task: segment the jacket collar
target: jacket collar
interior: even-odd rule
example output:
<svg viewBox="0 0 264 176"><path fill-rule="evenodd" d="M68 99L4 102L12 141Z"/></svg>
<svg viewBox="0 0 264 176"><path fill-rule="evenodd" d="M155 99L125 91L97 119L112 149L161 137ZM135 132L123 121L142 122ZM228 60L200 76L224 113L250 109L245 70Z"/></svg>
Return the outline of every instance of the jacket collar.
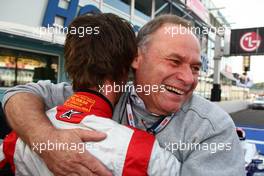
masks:
<svg viewBox="0 0 264 176"><path fill-rule="evenodd" d="M107 118L112 118L113 113L113 109L112 105L108 99L104 96L98 92L91 90L88 89L84 90L79 90L72 95L64 104L64 107L78 111L86 114L87 115L94 115Z"/></svg>

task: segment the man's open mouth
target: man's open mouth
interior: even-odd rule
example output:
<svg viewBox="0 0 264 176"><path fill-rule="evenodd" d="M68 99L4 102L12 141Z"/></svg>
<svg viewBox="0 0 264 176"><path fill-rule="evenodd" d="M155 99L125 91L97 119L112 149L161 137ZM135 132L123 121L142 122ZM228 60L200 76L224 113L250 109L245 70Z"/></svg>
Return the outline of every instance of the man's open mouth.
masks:
<svg viewBox="0 0 264 176"><path fill-rule="evenodd" d="M184 93L184 92L176 88L171 86L165 85L166 90L168 90L170 92L174 93L178 95L183 95Z"/></svg>

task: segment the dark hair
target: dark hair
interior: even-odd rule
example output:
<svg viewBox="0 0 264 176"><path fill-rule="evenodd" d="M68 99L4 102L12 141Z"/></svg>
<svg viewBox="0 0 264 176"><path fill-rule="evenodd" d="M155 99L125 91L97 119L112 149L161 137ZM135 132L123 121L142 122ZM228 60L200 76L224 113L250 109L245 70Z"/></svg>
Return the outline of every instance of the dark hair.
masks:
<svg viewBox="0 0 264 176"><path fill-rule="evenodd" d="M137 53L135 34L130 24L125 20L111 13L107 13L103 14L89 15L78 17L70 24L64 49L65 61L65 67L66 71L73 82L73 90L84 89L94 87L98 88L99 86L104 84L105 80L109 80L117 82L120 82L128 72L131 64ZM81 28L97 29L97 31L93 31L93 33L87 33L81 36L77 33L71 32L70 29L78 29Z"/></svg>

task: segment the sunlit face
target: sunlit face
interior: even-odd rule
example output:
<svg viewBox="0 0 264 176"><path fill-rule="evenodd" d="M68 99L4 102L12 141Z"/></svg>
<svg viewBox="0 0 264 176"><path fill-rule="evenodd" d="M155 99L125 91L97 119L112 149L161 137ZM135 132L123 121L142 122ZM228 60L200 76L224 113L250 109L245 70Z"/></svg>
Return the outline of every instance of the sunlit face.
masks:
<svg viewBox="0 0 264 176"><path fill-rule="evenodd" d="M153 113L160 114L167 114L178 111L182 104L190 98L198 82L199 69L201 65L200 56L200 47L198 39L192 33L178 34L173 36L166 32L166 27L175 26L171 24L165 24L153 34L145 50L139 50L139 56L133 61L132 66L135 70L135 85L165 85L165 91L153 92L149 95L145 95L144 92L137 92L138 94L143 100L148 110Z"/></svg>

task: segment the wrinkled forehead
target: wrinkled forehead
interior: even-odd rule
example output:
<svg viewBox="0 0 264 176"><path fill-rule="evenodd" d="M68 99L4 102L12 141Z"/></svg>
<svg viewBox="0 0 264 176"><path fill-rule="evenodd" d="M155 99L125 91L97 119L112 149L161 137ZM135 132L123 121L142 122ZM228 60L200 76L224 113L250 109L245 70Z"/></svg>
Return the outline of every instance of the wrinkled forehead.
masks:
<svg viewBox="0 0 264 176"><path fill-rule="evenodd" d="M185 44L187 45L191 45L199 50L200 50L200 44L199 40L192 30L186 26L174 24L164 24L164 25L160 27L157 31L152 34L150 41L151 44L152 42L160 44L164 42L168 44L175 45L179 45L180 42L182 46L183 45Z"/></svg>
<svg viewBox="0 0 264 176"><path fill-rule="evenodd" d="M190 31L186 31L190 29L184 26L179 26L172 24L168 24L170 25L165 25L163 26L158 30L154 33L149 44L149 49L151 49L151 51L156 53L160 55L173 55L177 54L181 56L183 58L195 58L192 60L200 60L200 54L201 50L200 47L200 43L197 37Z"/></svg>
<svg viewBox="0 0 264 176"><path fill-rule="evenodd" d="M193 30L193 27L189 26L187 26L179 24L172 24L168 23L163 25L157 30L157 33L163 33L163 34L168 36L169 37L186 36L192 37L193 38L199 42L199 41L195 33L195 30Z"/></svg>
<svg viewBox="0 0 264 176"><path fill-rule="evenodd" d="M158 28L155 32L151 33L146 39L144 43L140 48L142 49L146 52L150 46L155 46L156 49L160 47L162 48L162 45L166 45L166 47L171 46L176 46L173 48L181 47L185 47L194 49L196 52L200 52L200 43L198 38L197 37L188 26L183 26L185 25L166 23L168 24L164 24Z"/></svg>

